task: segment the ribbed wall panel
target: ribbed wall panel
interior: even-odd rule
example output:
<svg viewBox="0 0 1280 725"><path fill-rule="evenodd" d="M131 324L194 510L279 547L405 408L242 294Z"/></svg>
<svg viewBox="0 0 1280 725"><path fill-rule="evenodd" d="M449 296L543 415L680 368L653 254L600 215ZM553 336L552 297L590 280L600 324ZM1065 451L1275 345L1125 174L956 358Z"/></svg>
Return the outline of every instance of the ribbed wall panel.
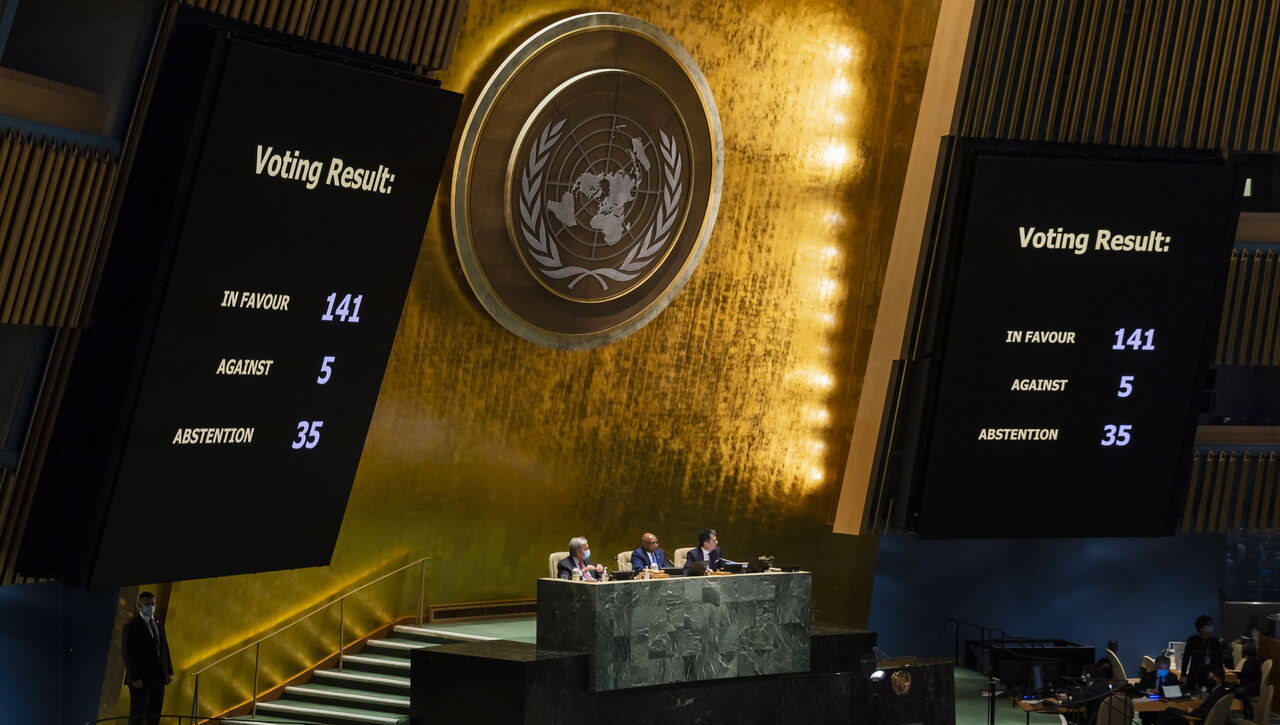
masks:
<svg viewBox="0 0 1280 725"><path fill-rule="evenodd" d="M1197 451L1193 456L1192 473L1180 527L1181 533L1205 533L1280 532L1280 467L1277 463L1277 453L1273 451L1208 451Z"/></svg>
<svg viewBox="0 0 1280 725"><path fill-rule="evenodd" d="M116 162L110 155L33 137L13 131L0 130L0 323L63 327L76 325L93 258L98 245Z"/></svg>
<svg viewBox="0 0 1280 725"><path fill-rule="evenodd" d="M15 513L16 487L16 472L12 467L0 466L0 532L8 532L19 529L19 523L16 519ZM9 549L15 546L8 541L9 537L0 533L0 563L8 558ZM5 585L11 583L12 575L7 569L0 567L0 585Z"/></svg>
<svg viewBox="0 0 1280 725"><path fill-rule="evenodd" d="M452 56L453 46L465 13L466 0L181 0L187 4L269 29L413 65L422 73L447 68Z"/></svg>
<svg viewBox="0 0 1280 725"><path fill-rule="evenodd" d="M1225 297L1214 360L1215 365L1280 366L1280 254L1275 251L1254 251L1234 250L1230 260Z"/></svg>
<svg viewBox="0 0 1280 725"><path fill-rule="evenodd" d="M968 81L961 95L960 133L965 136L1155 147L1280 151L1280 3L1275 0L1058 0L1052 1L988 0L980 6Z"/></svg>

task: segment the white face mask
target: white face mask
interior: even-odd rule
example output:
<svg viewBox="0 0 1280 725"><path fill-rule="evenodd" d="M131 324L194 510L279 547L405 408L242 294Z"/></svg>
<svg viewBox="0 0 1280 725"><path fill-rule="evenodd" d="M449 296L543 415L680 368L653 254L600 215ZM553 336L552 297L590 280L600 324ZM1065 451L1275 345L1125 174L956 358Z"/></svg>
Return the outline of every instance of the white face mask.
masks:
<svg viewBox="0 0 1280 725"><path fill-rule="evenodd" d="M155 606L153 605L143 605L141 608L141 612L143 616L149 618L154 616Z"/></svg>
<svg viewBox="0 0 1280 725"><path fill-rule="evenodd" d="M582 560L585 561L591 557L591 553L590 549L587 549L582 552Z"/></svg>
<svg viewBox="0 0 1280 725"><path fill-rule="evenodd" d="M1214 625L1207 625L1201 630L1206 634L1212 634L1214 630Z"/></svg>

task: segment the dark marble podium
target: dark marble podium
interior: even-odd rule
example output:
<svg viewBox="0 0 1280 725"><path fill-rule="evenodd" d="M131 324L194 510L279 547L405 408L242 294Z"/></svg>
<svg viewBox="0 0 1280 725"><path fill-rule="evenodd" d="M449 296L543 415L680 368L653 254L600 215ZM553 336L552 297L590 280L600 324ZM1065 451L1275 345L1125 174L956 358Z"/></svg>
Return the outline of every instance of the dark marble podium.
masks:
<svg viewBox="0 0 1280 725"><path fill-rule="evenodd" d="M641 688L595 691L588 689L589 654L548 650L525 643L498 641L471 642L418 649L411 652L410 722L414 725L497 723L520 725L642 725L658 722L667 725L730 723L737 725L776 725L781 722L820 725L955 725L954 686L950 660L875 660L875 633L815 626L812 637L810 670L802 673L684 682ZM869 676L876 668L884 671L884 677L873 681Z"/></svg>
<svg viewBox="0 0 1280 725"><path fill-rule="evenodd" d="M602 582L578 582L555 579L538 580L538 649L588 653L589 689L598 691L741 677L808 672L810 665L811 607L811 576L807 571Z"/></svg>

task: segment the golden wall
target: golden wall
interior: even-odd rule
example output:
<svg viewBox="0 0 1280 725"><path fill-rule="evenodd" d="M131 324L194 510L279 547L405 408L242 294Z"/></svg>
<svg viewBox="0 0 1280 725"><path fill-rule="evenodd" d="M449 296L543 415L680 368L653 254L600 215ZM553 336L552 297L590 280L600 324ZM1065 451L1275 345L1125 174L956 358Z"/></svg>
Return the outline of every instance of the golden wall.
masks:
<svg viewBox="0 0 1280 725"><path fill-rule="evenodd" d="M613 10L638 16L670 32L700 62L719 104L726 144L723 204L706 255L681 295L651 324L621 342L594 351L566 352L537 347L507 332L480 310L461 275L448 230L446 187L436 203L332 564L324 568L175 583L166 615L178 676L165 712L189 712L191 683L185 674L380 572L430 554L428 600L439 603L532 597L550 552L565 549L570 535L586 535L598 561L635 547L642 531L655 531L667 551L694 544L697 530L714 526L730 559L765 554L814 570L816 619L856 625L865 623L875 560L876 539L832 534L831 522L934 27L940 0L630 0L598 6L565 1L472 0L444 86L473 94L503 55L535 28L577 11ZM298 629L284 650L324 650L300 639L332 637L336 623L324 619ZM300 656L264 652L264 686L287 674ZM228 700L227 683L202 680L202 700ZM377 619L377 606L348 616Z"/></svg>

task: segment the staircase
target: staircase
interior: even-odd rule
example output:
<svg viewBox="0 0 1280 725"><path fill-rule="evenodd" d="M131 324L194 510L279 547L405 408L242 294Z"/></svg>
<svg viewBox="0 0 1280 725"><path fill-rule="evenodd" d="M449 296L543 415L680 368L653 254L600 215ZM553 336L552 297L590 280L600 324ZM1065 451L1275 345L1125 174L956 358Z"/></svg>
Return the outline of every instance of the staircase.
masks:
<svg viewBox="0 0 1280 725"><path fill-rule="evenodd" d="M242 723L306 723L320 725L406 725L409 721L410 693L410 652L415 649L471 641L482 641L494 639L421 627L401 625L394 627L387 638L368 640L360 654L343 654L341 668L315 670L307 684L286 686L278 700L257 702L256 715L223 718L223 725Z"/></svg>

